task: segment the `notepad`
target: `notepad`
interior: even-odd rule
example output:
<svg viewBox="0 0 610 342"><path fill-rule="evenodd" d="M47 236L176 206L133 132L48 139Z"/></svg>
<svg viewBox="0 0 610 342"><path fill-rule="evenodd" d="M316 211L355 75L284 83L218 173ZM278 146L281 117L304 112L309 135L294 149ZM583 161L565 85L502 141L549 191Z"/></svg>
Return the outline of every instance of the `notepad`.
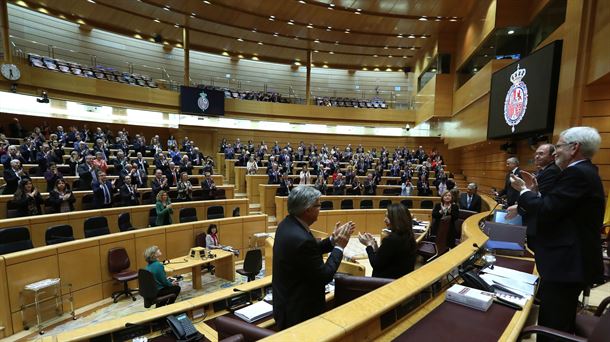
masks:
<svg viewBox="0 0 610 342"><path fill-rule="evenodd" d="M270 315L273 313L273 306L264 301L260 301L256 303L243 308L234 312L235 316L240 318L249 323L253 323L254 322Z"/></svg>

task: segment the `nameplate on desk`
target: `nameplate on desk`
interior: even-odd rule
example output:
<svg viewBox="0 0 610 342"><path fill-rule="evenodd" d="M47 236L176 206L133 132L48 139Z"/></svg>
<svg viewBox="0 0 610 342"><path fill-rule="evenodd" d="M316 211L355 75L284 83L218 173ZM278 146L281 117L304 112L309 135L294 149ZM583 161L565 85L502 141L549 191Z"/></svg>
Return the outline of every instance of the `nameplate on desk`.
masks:
<svg viewBox="0 0 610 342"><path fill-rule="evenodd" d="M457 284L455 284L447 290L446 295L446 301L447 301L462 305L482 311L487 311L492 304L494 299L493 293L489 293L484 291L467 287Z"/></svg>

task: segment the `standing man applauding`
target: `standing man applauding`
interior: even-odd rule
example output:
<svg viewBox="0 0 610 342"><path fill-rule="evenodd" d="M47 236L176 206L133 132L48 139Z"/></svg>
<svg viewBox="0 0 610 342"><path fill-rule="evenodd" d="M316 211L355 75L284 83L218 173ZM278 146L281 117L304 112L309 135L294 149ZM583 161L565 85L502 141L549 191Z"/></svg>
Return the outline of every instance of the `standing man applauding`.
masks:
<svg viewBox="0 0 610 342"><path fill-rule="evenodd" d="M273 311L275 320L279 329L285 329L323 313L325 309L325 285L331 281L341 262L343 250L349 241L350 236L356 227L351 221L341 225L338 221L331 237L318 242L310 230L310 226L317 220L320 210L320 192L312 187L304 186L298 186L291 191L288 197L288 209L289 215L279 224L276 232L273 250ZM330 253L325 263L321 256L326 253Z"/></svg>
<svg viewBox="0 0 610 342"><path fill-rule="evenodd" d="M584 288L593 284L603 282L603 266L600 235L604 212L604 191L597 167L590 161L601 145L601 137L596 129L589 127L573 127L562 132L555 147L555 162L561 171L552 188L540 198L535 190L537 183L533 175L522 171L522 179L516 176L511 176L512 187L520 192L518 202L520 207L528 213L536 213L536 265L541 277L542 292L540 296L541 303L537 324L574 334L578 296Z"/></svg>

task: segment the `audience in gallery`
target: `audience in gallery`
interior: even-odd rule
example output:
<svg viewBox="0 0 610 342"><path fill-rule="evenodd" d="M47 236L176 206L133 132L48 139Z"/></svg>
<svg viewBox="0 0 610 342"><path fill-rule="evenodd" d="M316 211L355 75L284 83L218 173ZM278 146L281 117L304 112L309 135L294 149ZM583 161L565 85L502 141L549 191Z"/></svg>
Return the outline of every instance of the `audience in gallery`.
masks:
<svg viewBox="0 0 610 342"><path fill-rule="evenodd" d="M160 226L172 224L172 217L173 211L172 204L168 195L166 191L162 190L156 195L156 208L155 206L157 216L156 219L156 226Z"/></svg>
<svg viewBox="0 0 610 342"><path fill-rule="evenodd" d="M417 247L412 227L412 216L407 208L401 204L394 203L389 205L385 214L384 223L389 232L381 241L381 246L378 246L377 242L373 236L369 233L359 234L358 239L366 248L370 264L373 268L372 276L376 277L397 279L409 273L414 270L416 258L416 251Z"/></svg>
<svg viewBox="0 0 610 342"><path fill-rule="evenodd" d="M175 294L177 296L173 296L165 302L156 304L156 307L158 307L174 303L181 290L177 280L167 276L163 265L159 260L163 255L158 246L151 246L145 250L144 255L147 264L146 268L153 276L158 290L157 297L162 297L171 294Z"/></svg>
<svg viewBox="0 0 610 342"><path fill-rule="evenodd" d="M138 186L137 184L132 184L132 177L129 175L125 175L123 178L123 183L119 190L121 202L123 206L132 206L140 204L140 194L137 190Z"/></svg>
<svg viewBox="0 0 610 342"><path fill-rule="evenodd" d="M432 221L430 229L432 237L437 235L441 220L446 219L450 220L449 229L447 236L447 246L451 248L456 247L455 241L457 237L457 231L456 222L459 216L459 208L454 199L453 195L450 191L446 191L440 196L441 202L435 204L432 211Z"/></svg>
<svg viewBox="0 0 610 342"><path fill-rule="evenodd" d="M17 216L20 217L36 215L42 214L41 206L43 203L43 199L39 192L34 186L29 178L27 178L20 181L19 186L15 193L12 201L17 211Z"/></svg>

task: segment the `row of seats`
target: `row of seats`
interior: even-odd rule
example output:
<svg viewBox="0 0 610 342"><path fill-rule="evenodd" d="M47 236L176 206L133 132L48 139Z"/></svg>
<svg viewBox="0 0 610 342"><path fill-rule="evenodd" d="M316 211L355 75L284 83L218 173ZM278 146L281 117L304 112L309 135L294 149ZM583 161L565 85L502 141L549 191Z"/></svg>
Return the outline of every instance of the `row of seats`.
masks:
<svg viewBox="0 0 610 342"><path fill-rule="evenodd" d="M157 88L158 86L154 80L149 76L119 71L112 68L105 68L102 66L90 67L72 62L68 62L58 59L38 55L30 53L28 56L29 63L35 67L77 76L105 80L144 87Z"/></svg>
<svg viewBox="0 0 610 342"><path fill-rule="evenodd" d="M347 210L354 209L354 204L352 199L343 199L340 205L340 209ZM434 206L434 201L430 200L423 200L420 204L420 209L432 209ZM360 209L374 209L372 200L362 200L360 203ZM333 210L334 206L332 201L323 201L319 204L321 204L320 210ZM391 203L392 205L392 200L384 199L380 200L379 209L386 209ZM412 209L413 207L413 200L405 199L400 201L401 204L406 207Z"/></svg>
<svg viewBox="0 0 610 342"><path fill-rule="evenodd" d="M356 99L350 98L323 97L316 97L314 101L319 106L347 107L355 108L384 109L388 108L383 99L379 98L375 98L371 100Z"/></svg>
<svg viewBox="0 0 610 342"><path fill-rule="evenodd" d="M222 199L226 199L225 190L223 189L217 189L214 197L209 196L209 191L205 191L201 189L193 190L192 197L192 201L218 200ZM83 195L81 202L81 210L91 210L96 209L94 206L94 197L93 193ZM141 193L141 199L140 204L143 205L152 204L156 203L156 199L153 195L152 191L148 191ZM6 218L16 218L19 210L13 201L8 201L6 207L7 211ZM113 195L112 203L114 207L119 207L124 206L120 199L120 194L117 193ZM44 212L49 214L53 212L48 201L48 197L44 201ZM168 195L172 201L176 201L177 194L177 190L168 190ZM78 186L78 180L75 180L73 186Z"/></svg>
<svg viewBox="0 0 610 342"><path fill-rule="evenodd" d="M28 228L24 227L17 227L0 229L0 255L33 248L33 246ZM65 224L53 226L48 227L45 233L45 239L46 245L51 245L75 240L72 226ZM83 225L85 238L100 236L110 234L109 226L106 217L100 216L87 218ZM179 212L179 223L195 222L199 220L196 213L196 209L192 207L181 208ZM130 231L136 229L131 222L130 213L121 213L118 218L118 225L121 232ZM225 218L224 208L221 206L212 206L207 209L206 220ZM156 224L157 213L156 208L152 208L149 212L149 227L154 227ZM240 216L240 211L238 206L232 212L233 217Z"/></svg>

